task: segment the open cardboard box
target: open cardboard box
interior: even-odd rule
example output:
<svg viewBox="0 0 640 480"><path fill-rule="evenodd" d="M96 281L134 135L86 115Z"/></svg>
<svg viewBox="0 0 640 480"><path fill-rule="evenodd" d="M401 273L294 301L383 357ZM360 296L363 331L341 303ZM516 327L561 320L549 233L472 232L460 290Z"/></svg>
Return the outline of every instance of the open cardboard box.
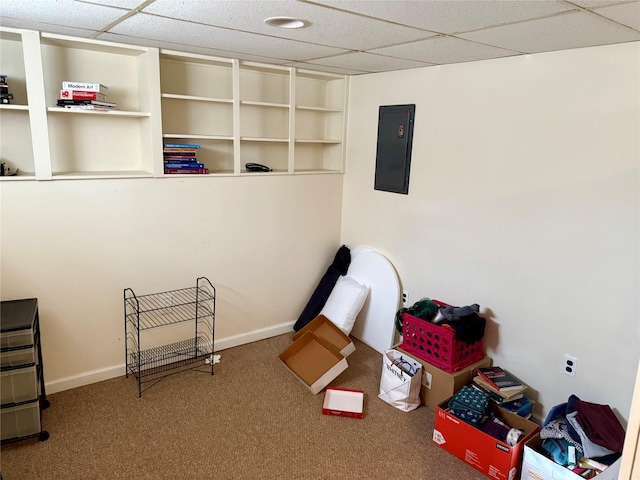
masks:
<svg viewBox="0 0 640 480"><path fill-rule="evenodd" d="M338 348L325 339L316 335L310 331L306 331L278 356L288 370L306 386L314 395L321 391L342 372L347 369L348 365L346 358L339 352Z"/></svg>
<svg viewBox="0 0 640 480"><path fill-rule="evenodd" d="M465 462L477 470L491 478L499 480L515 480L521 467L522 455L525 443L540 430L539 425L516 414L502 409L492 403L490 407L495 416L508 425L523 431L523 435L516 444L512 446L490 435L447 412L449 398L438 406L436 414L433 436L433 441L442 448Z"/></svg>
<svg viewBox="0 0 640 480"><path fill-rule="evenodd" d="M438 405L444 400L449 398L459 391L462 387L471 383L474 371L478 368L491 366L492 362L491 358L486 356L481 360L453 373L449 373L404 351L401 347L396 347L396 349L422 365L421 393L420 393L421 403L430 409L436 411Z"/></svg>
<svg viewBox="0 0 640 480"><path fill-rule="evenodd" d="M325 415L332 415L345 417L363 419L364 392L360 390L347 389L334 387L328 387L325 392L325 396L324 400L322 413Z"/></svg>
<svg viewBox="0 0 640 480"><path fill-rule="evenodd" d="M355 346L351 338L347 335L324 315L320 315L306 325L291 338L295 341L308 331L312 332L316 335L325 339L338 348L339 351L345 358L355 351Z"/></svg>
<svg viewBox="0 0 640 480"><path fill-rule="evenodd" d="M542 453L541 444L543 443L538 432L528 440L525 445L521 480L581 480L583 477L573 472L567 468L555 462ZM621 459L618 460L596 476L595 480L617 480L621 464Z"/></svg>

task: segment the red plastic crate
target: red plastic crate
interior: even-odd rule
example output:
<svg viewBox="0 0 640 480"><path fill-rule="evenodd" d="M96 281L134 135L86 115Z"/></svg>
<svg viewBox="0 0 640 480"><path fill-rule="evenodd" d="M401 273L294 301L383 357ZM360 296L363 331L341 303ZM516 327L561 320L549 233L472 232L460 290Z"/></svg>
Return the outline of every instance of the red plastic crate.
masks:
<svg viewBox="0 0 640 480"><path fill-rule="evenodd" d="M429 322L404 312L403 317L403 334L402 349L419 358L449 373L455 372L484 358L483 343L482 339L469 345L457 339L453 330Z"/></svg>

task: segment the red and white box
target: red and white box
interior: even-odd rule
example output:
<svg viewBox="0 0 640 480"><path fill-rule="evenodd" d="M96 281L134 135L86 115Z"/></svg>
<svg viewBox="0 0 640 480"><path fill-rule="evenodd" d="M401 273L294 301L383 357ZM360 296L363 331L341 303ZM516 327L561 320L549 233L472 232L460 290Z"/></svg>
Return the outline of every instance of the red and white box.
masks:
<svg viewBox="0 0 640 480"><path fill-rule="evenodd" d="M105 94L98 92L94 91L78 90L73 90L65 89L60 91L60 99L79 100L85 100L106 101L107 97Z"/></svg>
<svg viewBox="0 0 640 480"><path fill-rule="evenodd" d="M524 432L517 443L512 446L490 435L454 416L446 411L449 400L445 400L437 407L433 436L433 441L442 448L465 462L480 472L491 478L498 480L516 480L520 469L525 443L537 433L540 429L539 425L516 414L502 409L495 405L490 407L495 416L508 425Z"/></svg>
<svg viewBox="0 0 640 480"><path fill-rule="evenodd" d="M322 412L325 415L329 415L363 419L364 391L360 390L347 389L335 387L327 387L325 391L325 395Z"/></svg>

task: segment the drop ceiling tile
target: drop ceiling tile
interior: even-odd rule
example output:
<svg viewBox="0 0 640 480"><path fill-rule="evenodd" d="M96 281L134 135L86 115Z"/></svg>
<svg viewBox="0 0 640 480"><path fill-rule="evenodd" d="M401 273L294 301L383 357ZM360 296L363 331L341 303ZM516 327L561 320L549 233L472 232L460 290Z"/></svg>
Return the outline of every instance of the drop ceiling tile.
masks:
<svg viewBox="0 0 640 480"><path fill-rule="evenodd" d="M4 27L8 27L20 29L34 30L42 32L73 36L83 38L90 38L97 33L97 31L78 28L68 27L37 22L16 19L8 17L0 17L0 25Z"/></svg>
<svg viewBox="0 0 640 480"><path fill-rule="evenodd" d="M100 40L150 47L154 47L182 52L192 53L225 58L233 58L271 64L284 64L288 62L287 60L261 56L200 47L156 40L152 40L116 34L103 33L96 37Z"/></svg>
<svg viewBox="0 0 640 480"><path fill-rule="evenodd" d="M124 8L130 10L134 9L140 6L145 1L141 0L75 0L79 3L89 3L110 6Z"/></svg>
<svg viewBox="0 0 640 480"><path fill-rule="evenodd" d="M640 2L630 3L617 5L594 9L592 11L597 14L613 20L619 23L630 27L640 31Z"/></svg>
<svg viewBox="0 0 640 480"><path fill-rule="evenodd" d="M303 62L293 62L284 64L287 66L294 67L302 69L318 71L347 75L357 75L366 73L370 73L369 72L350 69L347 68L331 67Z"/></svg>
<svg viewBox="0 0 640 480"><path fill-rule="evenodd" d="M441 33L451 33L467 31L503 24L547 16L575 9L571 4L562 1L540 0L523 1L519 0L460 0L456 1L446 0L412 1L328 0L311 0L316 3L420 28Z"/></svg>
<svg viewBox="0 0 640 480"><path fill-rule="evenodd" d="M457 36L486 44L531 53L559 50L640 40L640 33L608 21L597 16L586 12L573 12L552 17L462 34Z"/></svg>
<svg viewBox="0 0 640 480"><path fill-rule="evenodd" d="M37 22L68 27L77 27L81 25L83 29L100 30L127 13L126 10L110 7L76 2L72 0L43 1L39 0L1 0L0 10L2 17L10 17L33 22Z"/></svg>
<svg viewBox="0 0 640 480"><path fill-rule="evenodd" d="M307 61L309 63L334 67L354 69L366 72L379 72L414 68L430 66L430 64L416 61L389 57L363 52L354 52L332 57Z"/></svg>
<svg viewBox="0 0 640 480"><path fill-rule="evenodd" d="M520 53L480 44L462 39L453 37L441 36L401 45L376 49L369 51L372 53L436 64L454 63L512 56Z"/></svg>
<svg viewBox="0 0 640 480"><path fill-rule="evenodd" d="M609 6L613 4L617 4L628 3L638 1L636 0L569 0L573 3L582 7L590 9L605 6Z"/></svg>
<svg viewBox="0 0 640 480"><path fill-rule="evenodd" d="M124 35L161 41L169 39L174 43L261 56L291 60L305 60L343 53L347 50L282 39L199 24L139 13L128 18L113 28L108 32Z"/></svg>
<svg viewBox="0 0 640 480"><path fill-rule="evenodd" d="M413 28L364 17L308 3L290 0L272 1L249 1L245 0L209 2L189 2L189 8L185 8L184 3L173 0L157 0L143 10L144 12L244 31L323 45L360 50L392 44L402 43L423 38L430 33ZM299 29L287 29L270 27L264 23L265 19L274 16L283 16L299 18L310 22L309 26Z"/></svg>

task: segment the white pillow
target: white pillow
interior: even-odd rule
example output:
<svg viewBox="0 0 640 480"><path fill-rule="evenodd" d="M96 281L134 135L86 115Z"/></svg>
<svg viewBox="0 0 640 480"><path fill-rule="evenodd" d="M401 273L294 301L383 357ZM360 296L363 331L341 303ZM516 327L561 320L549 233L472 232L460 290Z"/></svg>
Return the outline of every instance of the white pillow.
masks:
<svg viewBox="0 0 640 480"><path fill-rule="evenodd" d="M358 314L362 308L366 300L368 294L369 288L359 283L351 277L345 275L339 277L320 314L324 315L343 331L347 335L349 335L355 323Z"/></svg>

